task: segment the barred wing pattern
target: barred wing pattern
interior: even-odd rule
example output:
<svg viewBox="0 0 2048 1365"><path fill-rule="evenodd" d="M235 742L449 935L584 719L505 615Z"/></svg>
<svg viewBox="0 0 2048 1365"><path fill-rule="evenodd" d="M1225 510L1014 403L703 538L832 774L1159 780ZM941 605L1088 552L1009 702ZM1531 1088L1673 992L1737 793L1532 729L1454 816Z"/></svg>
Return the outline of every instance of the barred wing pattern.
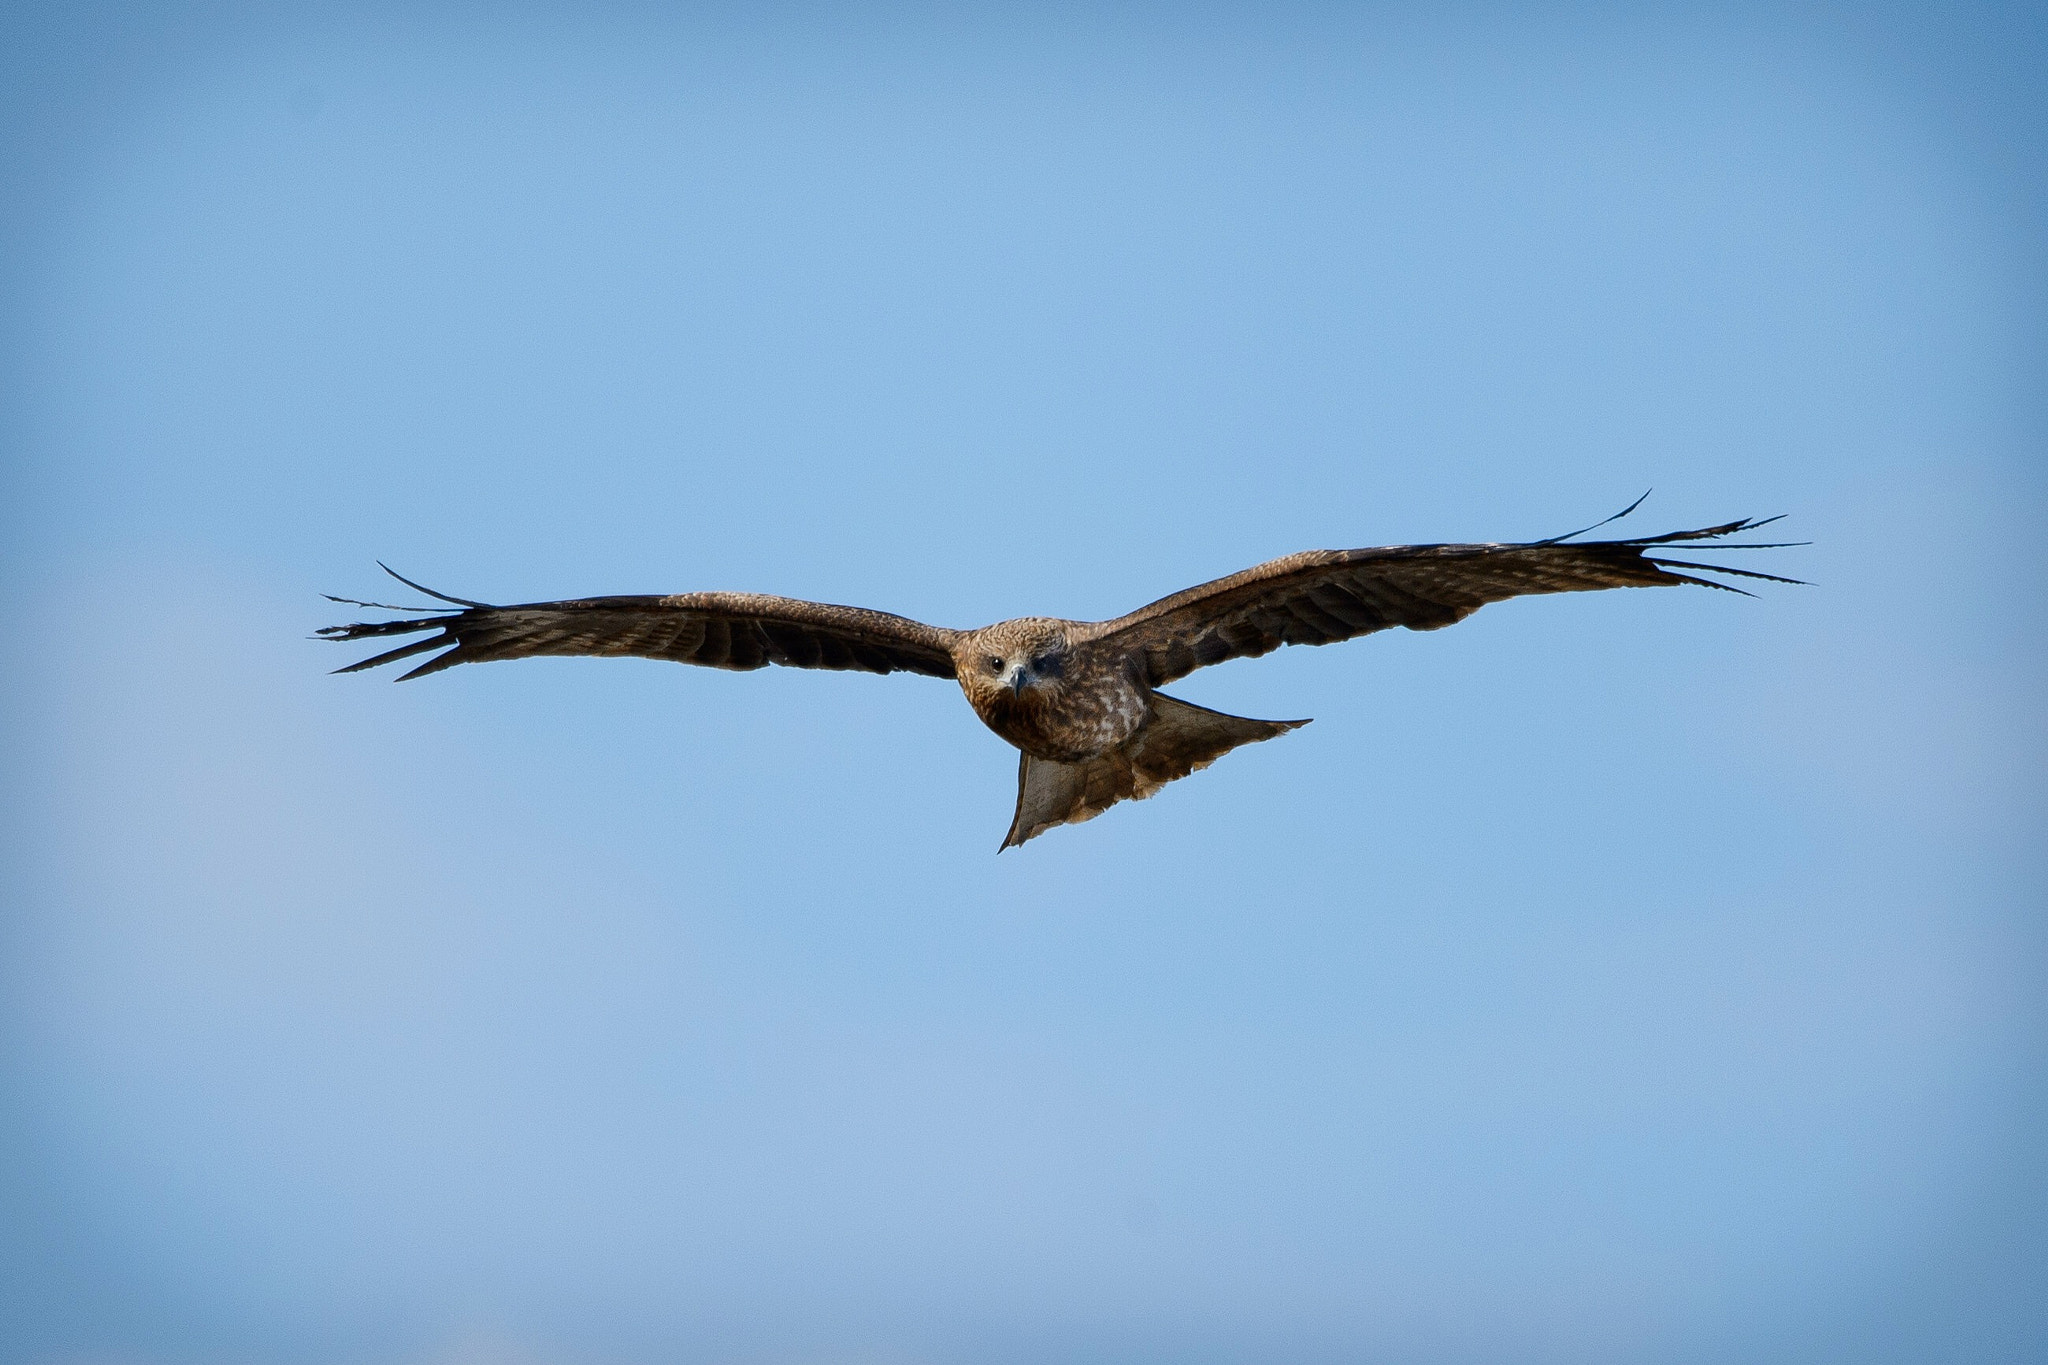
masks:
<svg viewBox="0 0 2048 1365"><path fill-rule="evenodd" d="M1390 628L1435 629L1453 624L1487 603L1523 595L1641 586L1695 584L1735 591L1739 588L1676 570L1693 570L1781 582L1797 581L1746 570L1661 558L1657 547L1721 538L1765 525L1769 518L1629 540L1575 542L1569 537L1519 544L1449 544L1302 552L1170 596L1123 617L1091 626L1085 637L1116 652L1138 655L1146 683L1160 687L1201 667L1234 658L1257 657L1286 644L1327 644ZM1724 549L1778 548L1759 545L1723 545Z"/></svg>
<svg viewBox="0 0 2048 1365"><path fill-rule="evenodd" d="M325 628L318 635L336 641L437 632L335 671L354 672L452 646L401 676L401 682L460 664L536 656L638 656L733 670L752 670L768 665L889 673L904 671L951 679L956 675L948 646L957 633L886 613L768 595L708 592L661 596L620 596L503 606L450 598L400 577L409 586L452 605L440 614ZM357 606L384 605L336 598Z"/></svg>

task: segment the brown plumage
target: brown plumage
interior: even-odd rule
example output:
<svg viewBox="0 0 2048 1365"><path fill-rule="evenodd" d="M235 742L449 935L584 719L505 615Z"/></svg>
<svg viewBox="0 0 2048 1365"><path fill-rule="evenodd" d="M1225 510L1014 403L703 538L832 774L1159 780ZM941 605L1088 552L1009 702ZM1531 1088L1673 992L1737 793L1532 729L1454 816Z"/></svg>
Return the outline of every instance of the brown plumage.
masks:
<svg viewBox="0 0 2048 1365"><path fill-rule="evenodd" d="M1658 547L1715 539L1767 524L1746 519L1704 529L1636 539L1586 542L1568 536L1520 544L1449 544L1303 552L1186 590L1107 622L1020 617L976 630L951 630L880 612L766 595L723 593L607 597L504 607L448 597L399 578L449 606L433 615L324 628L321 637L344 641L439 632L336 671L353 672L452 645L402 676L401 681L460 664L541 655L641 656L743 671L771 665L911 673L955 679L983 722L1021 752L1017 808L1002 848L1021 844L1054 825L1087 820L1124 798L1143 798L1245 743L1266 739L1309 723L1261 721L1225 715L1166 696L1155 689L1205 665L1267 653L1283 644L1327 644L1395 626L1426 631L1453 624L1489 602L1530 594L1689 584L1741 591L1678 569L1792 583L1775 575L1661 558Z"/></svg>

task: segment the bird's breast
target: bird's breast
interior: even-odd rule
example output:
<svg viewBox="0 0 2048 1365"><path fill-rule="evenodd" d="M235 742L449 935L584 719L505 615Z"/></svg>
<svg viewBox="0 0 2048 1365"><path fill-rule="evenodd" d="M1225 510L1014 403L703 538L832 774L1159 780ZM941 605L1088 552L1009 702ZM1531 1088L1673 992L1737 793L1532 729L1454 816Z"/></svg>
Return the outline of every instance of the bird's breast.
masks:
<svg viewBox="0 0 2048 1365"><path fill-rule="evenodd" d="M984 722L1010 743L1034 757L1061 762L1077 762L1117 748L1141 728L1149 717L1150 704L1143 688L1120 673L1067 677L1057 684L1025 689L1021 695L1003 695L976 707Z"/></svg>

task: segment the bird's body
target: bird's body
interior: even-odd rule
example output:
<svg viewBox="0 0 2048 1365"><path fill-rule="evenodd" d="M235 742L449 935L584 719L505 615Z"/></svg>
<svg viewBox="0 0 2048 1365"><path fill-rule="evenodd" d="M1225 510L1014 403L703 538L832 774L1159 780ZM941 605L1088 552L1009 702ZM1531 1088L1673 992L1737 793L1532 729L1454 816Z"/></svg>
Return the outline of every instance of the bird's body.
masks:
<svg viewBox="0 0 2048 1365"><path fill-rule="evenodd" d="M974 630L951 630L880 612L757 594L692 593L661 597L611 597L501 607L449 597L401 580L451 606L430 616L326 628L320 635L339 640L440 631L342 670L352 672L452 644L452 648L402 676L411 678L461 663L540 655L643 656L736 670L773 664L952 677L985 725L1021 752L1017 809L1003 848L1022 843L1055 824L1085 820L1125 798L1142 798L1244 743L1266 739L1308 723L1231 717L1168 697L1157 688L1209 663L1263 654L1283 644L1324 644L1395 626L1430 630L1454 623L1487 602L1520 595L1626 586L1725 585L1671 570L1694 569L1788 582L1769 574L1656 558L1653 547L1721 537L1764 523L1740 521L1700 530L1632 540L1407 546L1303 552L1171 596L1104 623L1025 616Z"/></svg>
<svg viewBox="0 0 2048 1365"><path fill-rule="evenodd" d="M1150 691L1132 660L1124 651L1075 641L1085 624L1044 618L1021 618L963 634L953 652L956 676L968 701L986 725L1026 755L1051 761L1078 762L1122 746L1146 723L1151 713Z"/></svg>

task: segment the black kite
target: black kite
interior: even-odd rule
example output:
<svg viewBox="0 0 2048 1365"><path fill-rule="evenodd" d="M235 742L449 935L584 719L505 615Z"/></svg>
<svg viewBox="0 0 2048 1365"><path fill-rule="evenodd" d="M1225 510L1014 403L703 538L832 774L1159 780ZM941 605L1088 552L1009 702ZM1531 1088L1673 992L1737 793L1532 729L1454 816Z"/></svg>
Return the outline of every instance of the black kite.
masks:
<svg viewBox="0 0 2048 1365"><path fill-rule="evenodd" d="M1518 544L1446 544L1302 552L1174 594L1117 619L1094 623L1028 616L962 632L885 613L775 596L717 592L605 597L505 606L452 598L391 575L446 604L433 615L328 627L319 635L337 641L438 632L336 671L353 672L453 645L401 676L402 681L465 663L547 655L639 656L741 671L773 664L809 668L918 673L957 681L983 722L1021 752L1017 806L1002 848L1019 845L1055 825L1089 819L1124 798L1144 798L1244 743L1272 738L1309 722L1237 718L1180 701L1155 690L1205 665L1265 654L1284 644L1326 644L1394 627L1428 631L1453 624L1487 603L1524 595L1636 586L1697 585L1741 591L1676 569L1793 583L1774 575L1658 557L1657 548L1724 537L1767 523L1746 519L1703 529L1635 539L1586 542L1569 536Z"/></svg>

